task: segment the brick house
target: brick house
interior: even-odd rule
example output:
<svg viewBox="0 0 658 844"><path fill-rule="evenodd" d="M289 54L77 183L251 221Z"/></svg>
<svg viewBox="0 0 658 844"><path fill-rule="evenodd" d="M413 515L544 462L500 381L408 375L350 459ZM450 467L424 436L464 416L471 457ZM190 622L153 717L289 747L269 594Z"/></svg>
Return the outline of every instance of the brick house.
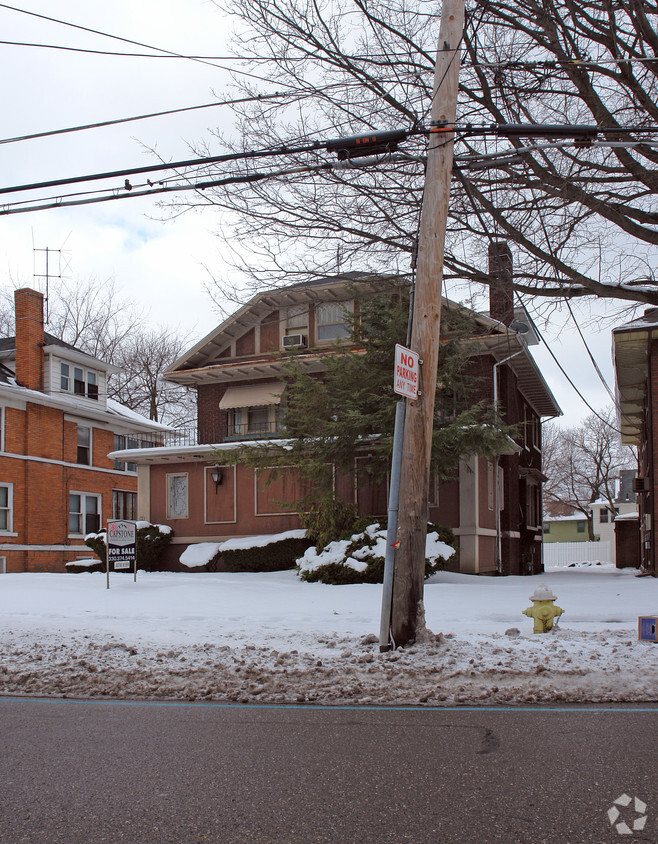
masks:
<svg viewBox="0 0 658 844"><path fill-rule="evenodd" d="M297 361L307 372L320 374L336 340L350 336L345 312L358 308L353 286L374 293L398 289L402 279L351 273L344 276L318 279L258 294L180 358L166 374L171 381L196 388L198 399L197 444L152 450L134 449L117 455L137 463L139 482L138 517L172 525L177 534L169 550L174 564L187 544L244 536L270 534L299 527L299 519L281 503L298 498L302 488L293 466L268 486L266 471L224 464L221 456L246 440L262 441L286 435L281 428L281 409L285 404L281 352L291 347L298 349ZM519 440L495 460L474 457L463 461L457 479L440 485L430 479L430 520L452 526L459 540L461 571L473 573L525 573L541 571L541 485L541 418L561 414L520 333L510 327L515 317L511 287L496 276L489 316L475 315L473 370L481 379L483 396L493 402L496 395L505 422L519 425ZM335 490L341 498L355 503L360 513L375 517L387 514L387 485L374 486L368 478L368 455L366 447L355 455L353 472L347 477L335 473ZM444 308L463 307L444 300Z"/></svg>
<svg viewBox="0 0 658 844"><path fill-rule="evenodd" d="M613 330L613 356L615 369L618 407L622 444L638 447L638 472L634 484L634 490L637 494L640 540L640 564L655 577L658 573L658 552L655 539L655 527L658 517L658 308L648 308L644 315ZM624 540L630 545L634 544L633 536ZM629 559L633 560L633 552L629 552Z"/></svg>
<svg viewBox="0 0 658 844"><path fill-rule="evenodd" d="M64 572L66 562L90 555L83 541L85 534L98 529L108 517L135 518L137 478L135 465L110 459L107 454L121 446L151 443L162 437L163 425L153 423L108 398L106 387L108 375L119 370L44 332L43 294L28 288L15 291L16 337L0 339L0 572Z"/></svg>

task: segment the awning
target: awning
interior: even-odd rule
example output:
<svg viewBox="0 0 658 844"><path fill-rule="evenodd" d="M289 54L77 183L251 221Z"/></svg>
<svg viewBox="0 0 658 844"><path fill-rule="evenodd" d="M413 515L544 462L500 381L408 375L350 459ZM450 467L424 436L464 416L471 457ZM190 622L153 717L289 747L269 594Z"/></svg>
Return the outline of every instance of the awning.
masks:
<svg viewBox="0 0 658 844"><path fill-rule="evenodd" d="M219 403L219 408L223 410L244 407L250 407L276 405L280 404L282 394L286 385L282 381L249 385L229 386Z"/></svg>

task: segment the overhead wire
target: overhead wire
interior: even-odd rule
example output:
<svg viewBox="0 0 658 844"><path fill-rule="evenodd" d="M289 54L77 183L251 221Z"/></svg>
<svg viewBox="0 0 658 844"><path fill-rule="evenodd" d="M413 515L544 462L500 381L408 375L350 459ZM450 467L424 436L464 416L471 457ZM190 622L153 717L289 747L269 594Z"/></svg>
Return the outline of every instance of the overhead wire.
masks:
<svg viewBox="0 0 658 844"><path fill-rule="evenodd" d="M221 106L232 105L250 102L254 102L287 97L290 94L278 93L268 94L217 101L216 102L154 112L128 117L108 120L58 129L0 139L0 145L36 139L122 124L158 117Z"/></svg>
<svg viewBox="0 0 658 844"><path fill-rule="evenodd" d="M613 426L598 413L584 396L568 374L556 356L548 342L536 325L535 327L536 333L544 345L554 361L570 385L582 401L597 418L617 433L621 434L621 432ZM495 242L483 217L481 210L476 202L467 180L461 168L455 166L455 170L460 180L471 203L485 235L492 244ZM527 310L521 295L517 293L524 308Z"/></svg>

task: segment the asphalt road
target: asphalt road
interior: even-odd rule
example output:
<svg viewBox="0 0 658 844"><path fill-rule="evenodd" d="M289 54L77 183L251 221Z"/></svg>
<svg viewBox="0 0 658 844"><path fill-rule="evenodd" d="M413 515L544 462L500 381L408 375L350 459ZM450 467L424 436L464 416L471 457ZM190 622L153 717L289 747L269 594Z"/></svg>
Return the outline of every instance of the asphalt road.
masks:
<svg viewBox="0 0 658 844"><path fill-rule="evenodd" d="M587 842L658 841L658 707L559 709L356 709L251 707L58 700L0 699L0 843L73 844L180 842L315 844L479 842L582 844ZM606 812L623 793L647 803L645 830L621 835L610 825ZM616 821L631 824L637 819L633 804Z"/></svg>

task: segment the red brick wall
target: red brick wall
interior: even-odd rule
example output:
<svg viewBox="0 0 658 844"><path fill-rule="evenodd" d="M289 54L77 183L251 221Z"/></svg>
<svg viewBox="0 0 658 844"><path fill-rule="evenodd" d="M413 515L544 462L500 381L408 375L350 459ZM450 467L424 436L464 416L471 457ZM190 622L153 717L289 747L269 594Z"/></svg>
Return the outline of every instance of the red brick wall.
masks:
<svg viewBox="0 0 658 844"><path fill-rule="evenodd" d="M260 343L261 353L278 352L280 349L280 333L279 312L275 311L270 314L262 321L260 331Z"/></svg>
<svg viewBox="0 0 658 844"><path fill-rule="evenodd" d="M255 329L251 328L247 333L236 340L236 356L246 356L255 354Z"/></svg>
<svg viewBox="0 0 658 844"><path fill-rule="evenodd" d="M44 382L44 358L43 354L44 334L43 311L43 295L31 289L26 288L15 291L16 339L16 378L19 384L29 389L36 390L43 390Z"/></svg>
<svg viewBox="0 0 658 844"><path fill-rule="evenodd" d="M198 437L200 443L222 442L227 436L227 413L219 410L219 403L226 391L228 385L212 383L214 384L201 384L197 387Z"/></svg>
<svg viewBox="0 0 658 844"><path fill-rule="evenodd" d="M70 545L70 550L51 551L32 549L25 551L1 550L0 555L7 557L7 567L10 572L35 571L64 572L66 561L93 555L80 538L68 538L68 500L70 490L101 495L101 512L103 524L112 514L112 489L137 491L137 478L132 475L101 472L77 465L77 425L63 420L63 412L29 403L25 411L7 408L5 418L5 451L21 455L26 453L26 443L32 447L30 456L43 458L39 460L22 459L8 455L0 455L0 481L13 484L13 536L0 534L0 545ZM96 467L111 468L112 464L106 455L113 447L113 434L109 431L92 427L93 460ZM72 464L50 463L43 460L54 460Z"/></svg>

